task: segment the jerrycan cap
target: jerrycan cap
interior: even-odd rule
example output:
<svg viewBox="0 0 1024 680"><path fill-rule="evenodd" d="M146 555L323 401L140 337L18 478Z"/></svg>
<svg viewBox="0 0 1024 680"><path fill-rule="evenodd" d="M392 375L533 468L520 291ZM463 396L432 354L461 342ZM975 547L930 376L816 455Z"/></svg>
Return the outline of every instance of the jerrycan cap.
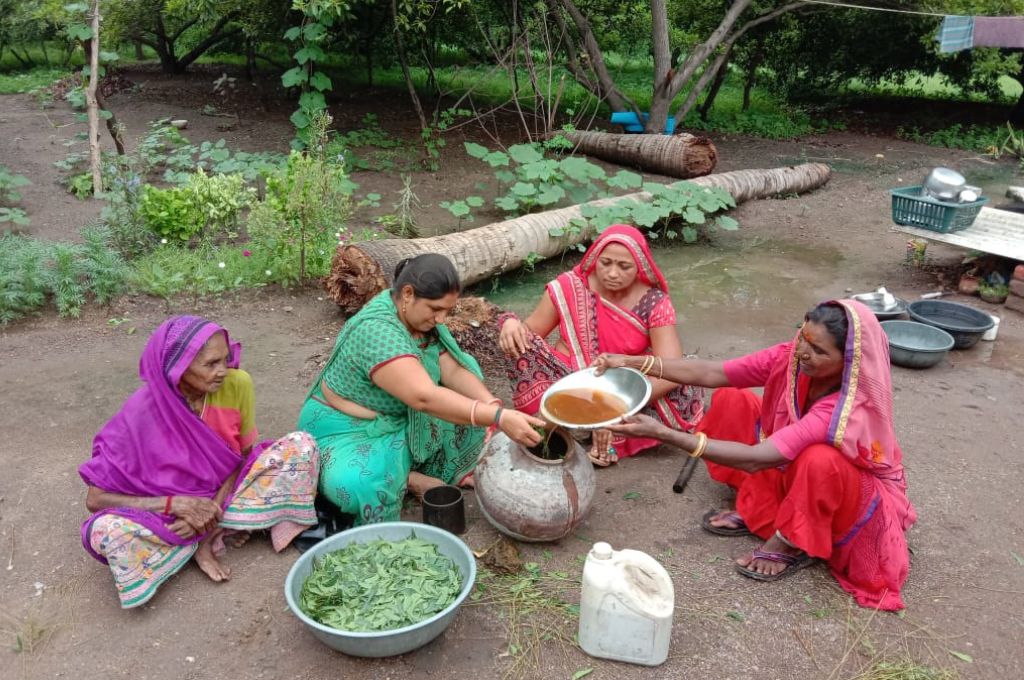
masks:
<svg viewBox="0 0 1024 680"><path fill-rule="evenodd" d="M613 555L613 550L610 544L606 542L598 542L593 545L591 552L591 556L596 559L605 560L610 559Z"/></svg>

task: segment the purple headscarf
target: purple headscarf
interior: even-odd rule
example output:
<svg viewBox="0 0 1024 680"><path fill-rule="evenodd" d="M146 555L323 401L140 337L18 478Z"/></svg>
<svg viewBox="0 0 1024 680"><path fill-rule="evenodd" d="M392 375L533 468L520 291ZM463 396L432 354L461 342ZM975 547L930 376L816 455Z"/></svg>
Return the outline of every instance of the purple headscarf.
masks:
<svg viewBox="0 0 1024 680"><path fill-rule="evenodd" d="M194 316L179 316L167 320L156 329L149 339L140 359L139 371L143 384L94 438L92 458L79 467L80 476L87 484L110 492L134 496L155 496L170 495L214 497L226 478L239 468L242 461L224 440L192 412L178 386L180 379L211 336L218 332L223 333L229 345L228 367L238 369L241 350L240 343L231 343L227 331L215 323ZM82 527L83 544L90 553L102 560L91 548L87 529L99 515L112 511L145 525L166 541L180 546L199 539L183 540L164 526L174 520L170 516L129 508L111 508L91 516Z"/></svg>

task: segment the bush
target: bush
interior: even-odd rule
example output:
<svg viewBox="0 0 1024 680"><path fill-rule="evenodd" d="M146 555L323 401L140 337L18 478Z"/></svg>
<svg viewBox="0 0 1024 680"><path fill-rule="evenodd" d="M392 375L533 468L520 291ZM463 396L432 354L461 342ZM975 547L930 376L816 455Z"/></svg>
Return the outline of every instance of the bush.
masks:
<svg viewBox="0 0 1024 680"><path fill-rule="evenodd" d="M149 185L144 185L138 207L139 215L147 228L169 240L187 242L200 231L202 215L196 209L187 188L181 187L162 189Z"/></svg>
<svg viewBox="0 0 1024 680"><path fill-rule="evenodd" d="M84 244L53 243L16 235L0 236L0 324L6 324L41 308L51 299L61 316L78 317L89 296L102 305L108 303L125 290L128 273L127 265L109 245L109 233L101 227L83 230Z"/></svg>

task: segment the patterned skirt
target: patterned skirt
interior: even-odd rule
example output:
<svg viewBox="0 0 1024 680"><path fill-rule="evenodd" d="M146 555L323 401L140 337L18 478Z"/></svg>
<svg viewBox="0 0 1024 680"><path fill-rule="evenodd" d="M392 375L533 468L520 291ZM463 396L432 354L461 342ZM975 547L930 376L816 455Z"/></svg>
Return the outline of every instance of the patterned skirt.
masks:
<svg viewBox="0 0 1024 680"><path fill-rule="evenodd" d="M243 478L237 481L235 490L224 510L221 527L243 531L269 529L275 550L282 551L303 527L317 524L313 505L319 464L319 452L315 439L303 432L295 432L281 438L258 453ZM198 543L181 546L168 544L143 525L119 514L115 508L96 517L88 528L89 545L108 563L123 608L137 607L152 598L161 584L185 565L198 549Z"/></svg>

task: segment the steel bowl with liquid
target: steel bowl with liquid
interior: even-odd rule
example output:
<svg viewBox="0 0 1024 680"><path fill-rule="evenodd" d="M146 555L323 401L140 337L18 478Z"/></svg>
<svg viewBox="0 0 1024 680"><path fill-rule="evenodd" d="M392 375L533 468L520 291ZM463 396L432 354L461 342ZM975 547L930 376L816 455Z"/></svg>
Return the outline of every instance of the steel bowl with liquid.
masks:
<svg viewBox="0 0 1024 680"><path fill-rule="evenodd" d="M542 397L539 410L539 416L552 423L567 429L593 430L606 427L640 411L650 400L652 385L640 371L630 368L610 368L598 377L594 368L586 368L564 377L549 387Z"/></svg>

